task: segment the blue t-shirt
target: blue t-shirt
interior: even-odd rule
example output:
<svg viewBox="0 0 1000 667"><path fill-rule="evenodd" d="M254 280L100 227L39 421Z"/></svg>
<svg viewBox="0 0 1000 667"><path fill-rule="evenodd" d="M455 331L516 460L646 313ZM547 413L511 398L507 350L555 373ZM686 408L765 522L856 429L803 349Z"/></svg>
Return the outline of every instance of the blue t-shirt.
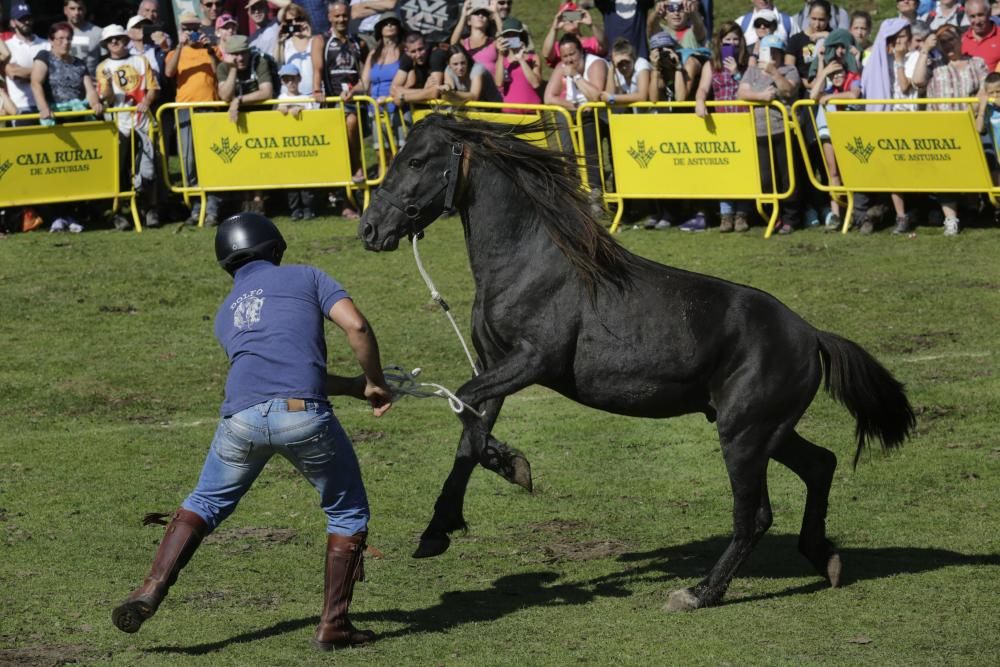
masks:
<svg viewBox="0 0 1000 667"><path fill-rule="evenodd" d="M611 46L619 37L625 37L636 50L637 55L648 59L649 53L646 31L646 21L648 12L653 6L653 0L596 0L596 6L602 14L604 19L604 27L606 43Z"/></svg>
<svg viewBox="0 0 1000 667"><path fill-rule="evenodd" d="M236 271L232 290L220 307L215 320L214 332L231 362L221 414L227 416L272 398L294 398L326 400L326 363L327 353L324 335L324 320L336 302L350 296L338 282L314 267L302 265L277 266L267 261L259 260L247 264Z"/></svg>

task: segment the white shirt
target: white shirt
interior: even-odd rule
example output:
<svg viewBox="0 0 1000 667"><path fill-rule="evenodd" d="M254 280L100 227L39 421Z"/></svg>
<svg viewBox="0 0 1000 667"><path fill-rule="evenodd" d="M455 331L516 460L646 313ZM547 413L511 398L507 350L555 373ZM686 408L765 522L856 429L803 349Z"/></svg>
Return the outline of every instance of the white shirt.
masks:
<svg viewBox="0 0 1000 667"><path fill-rule="evenodd" d="M299 90L303 96L311 95L313 91L313 71L310 46L311 42L307 42L303 51L297 50L293 39L288 39L284 44L283 54L284 64L294 64L299 71L301 79L299 86Z"/></svg>
<svg viewBox="0 0 1000 667"><path fill-rule="evenodd" d="M920 55L920 50L908 52L904 61L904 72L906 76L911 82L911 85L909 93L902 93L896 73L895 68L895 63L893 63L893 99L917 99L919 90L912 83L912 79L915 72L917 61ZM895 111L915 111L919 109L916 104L895 104L891 109ZM889 55L889 59L894 60L893 56Z"/></svg>
<svg viewBox="0 0 1000 667"><path fill-rule="evenodd" d="M39 52L49 49L49 42L35 35L29 43L16 34L5 42L11 53L10 63L31 69L35 57ZM20 113L36 106L30 83L30 78L25 80L17 79L7 76L6 80L8 93Z"/></svg>
<svg viewBox="0 0 1000 667"><path fill-rule="evenodd" d="M644 71L652 71L652 64L646 59L638 56L634 64L632 76L630 81L626 82L622 74L615 68L613 68L616 87L624 90L626 94L638 93L638 84L639 74Z"/></svg>
<svg viewBox="0 0 1000 667"><path fill-rule="evenodd" d="M589 101L586 97L575 85L573 77L566 76L564 79L564 87L565 99L572 102L578 106L583 104ZM586 54L582 78L589 82L589 75L591 67L596 61L603 61L601 57L590 54Z"/></svg>

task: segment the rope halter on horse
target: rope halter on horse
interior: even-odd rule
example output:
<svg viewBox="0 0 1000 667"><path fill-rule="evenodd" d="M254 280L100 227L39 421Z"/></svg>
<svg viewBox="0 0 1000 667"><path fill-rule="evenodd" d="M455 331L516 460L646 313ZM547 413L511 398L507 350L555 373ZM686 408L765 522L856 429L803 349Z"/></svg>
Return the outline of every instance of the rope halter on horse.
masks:
<svg viewBox="0 0 1000 667"><path fill-rule="evenodd" d="M454 201L464 154L464 146L461 142L452 143L452 148L447 169L442 173L442 180L438 186L427 193L414 203L409 203L394 193L390 191L383 185L376 190L374 195L376 199L380 198L404 214L407 218L410 226L409 235L414 238L421 238L423 230L436 219L446 213L454 210ZM444 190L445 196L443 208L435 214L430 215L426 208L440 195Z"/></svg>

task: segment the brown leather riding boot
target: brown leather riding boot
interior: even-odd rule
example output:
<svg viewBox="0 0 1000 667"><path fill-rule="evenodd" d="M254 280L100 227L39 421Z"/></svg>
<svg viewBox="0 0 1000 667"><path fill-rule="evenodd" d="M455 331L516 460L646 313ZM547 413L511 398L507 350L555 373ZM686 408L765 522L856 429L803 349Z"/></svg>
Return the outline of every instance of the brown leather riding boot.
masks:
<svg viewBox="0 0 1000 667"><path fill-rule="evenodd" d="M319 650L328 650L366 644L375 639L373 631L359 630L352 625L347 615L356 581L363 580L363 557L365 546L366 532L349 537L329 533L326 557L324 606L319 625L316 629L312 643Z"/></svg>
<svg viewBox="0 0 1000 667"><path fill-rule="evenodd" d="M198 514L181 508L175 512L156 553L150 572L142 586L132 592L123 603L114 609L112 616L115 626L124 632L131 633L138 631L144 621L152 617L171 586L175 583L179 572L188 562L206 534L208 526Z"/></svg>

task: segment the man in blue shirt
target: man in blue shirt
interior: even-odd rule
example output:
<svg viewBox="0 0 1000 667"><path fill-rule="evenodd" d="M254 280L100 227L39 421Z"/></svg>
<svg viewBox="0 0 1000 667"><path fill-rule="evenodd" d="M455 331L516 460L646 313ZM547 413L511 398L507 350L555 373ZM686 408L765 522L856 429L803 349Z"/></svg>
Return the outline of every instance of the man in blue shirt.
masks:
<svg viewBox="0 0 1000 667"><path fill-rule="evenodd" d="M216 234L216 254L221 266L234 277L233 288L217 312L214 331L231 362L220 421L197 486L173 515L146 581L113 611L113 621L120 630L133 633L152 616L203 538L229 516L275 452L288 459L317 490L327 517L327 548L324 609L312 643L323 650L366 643L375 638L372 632L356 630L346 615L355 583L360 577L370 512L358 464L350 441L332 410L327 395L349 395L369 401L377 418L391 407L391 394L383 376L377 340L368 322L339 283L313 266L280 264L286 244L277 228L267 217L243 212L224 221ZM364 374L352 378L327 375L324 318L332 320L345 334Z"/></svg>

